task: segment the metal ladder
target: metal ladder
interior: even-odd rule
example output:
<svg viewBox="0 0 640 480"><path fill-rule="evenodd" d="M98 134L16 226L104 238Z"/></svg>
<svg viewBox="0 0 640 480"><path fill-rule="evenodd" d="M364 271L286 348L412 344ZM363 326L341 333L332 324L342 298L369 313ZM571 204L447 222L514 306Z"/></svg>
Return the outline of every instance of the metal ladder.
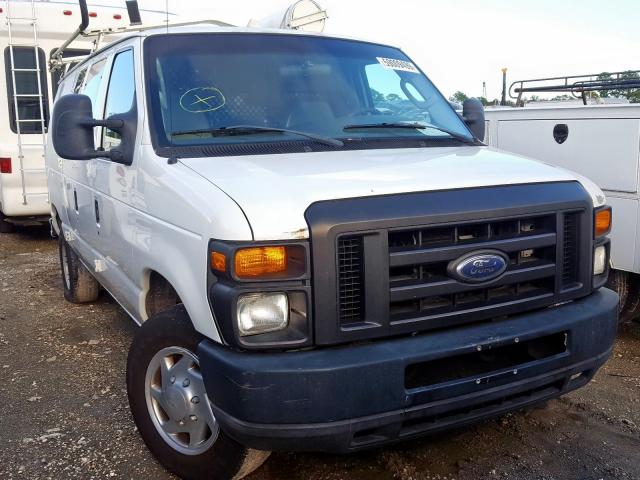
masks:
<svg viewBox="0 0 640 480"><path fill-rule="evenodd" d="M7 0L7 8L6 23L8 30L8 43L11 65L11 75L13 91L13 101L16 123L18 154L20 169L23 205L27 205L28 197L39 196L48 196L48 192L27 193L25 175L40 174L46 174L46 168L36 168L26 169L24 159L24 147L41 147L43 161L46 142L44 98L42 88L41 73L44 66L40 65L40 61L35 0L30 0L31 17L12 17L12 0ZM29 72L36 73L38 89L37 93L18 94L16 76L17 72ZM15 68L14 53L14 47L24 47L33 48L35 59L35 68ZM39 117L30 119L20 119L18 98L37 98L39 105ZM22 123L39 123L41 128L41 143L24 143L22 129ZM33 36L33 44L15 44L12 28L16 25L30 25Z"/></svg>

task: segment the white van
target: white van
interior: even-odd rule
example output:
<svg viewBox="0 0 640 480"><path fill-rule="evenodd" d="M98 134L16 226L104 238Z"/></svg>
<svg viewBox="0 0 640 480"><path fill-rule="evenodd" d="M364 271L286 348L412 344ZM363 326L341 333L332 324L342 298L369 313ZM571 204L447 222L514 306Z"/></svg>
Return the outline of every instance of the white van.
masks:
<svg viewBox="0 0 640 480"><path fill-rule="evenodd" d="M16 224L48 222L50 209L48 198L44 153L50 113L50 105L57 92L58 83L65 68L59 68L48 74L47 67L51 56L82 20L77 2L20 0L2 0L0 4L0 22L4 25L0 31L0 68L3 72L0 76L0 126L0 232L10 232ZM91 28L96 31L113 30L123 30L130 24L126 8L90 3L87 13L91 21ZM87 35L80 36L65 50L64 57L85 56L95 48L95 42L102 40L95 34L87 31ZM166 17L166 13L143 10L144 19L158 24ZM112 32L109 39L118 39Z"/></svg>
<svg viewBox="0 0 640 480"><path fill-rule="evenodd" d="M585 385L610 355L617 327L617 294L602 287L608 276L608 208L601 190L588 181L564 170L485 147L483 109L477 100L465 101L462 119L421 71L400 49L380 44L304 32L197 25L138 32L95 53L64 76L54 108L46 160L52 213L59 240L65 298L73 302L93 302L102 285L141 326L128 353L127 384L130 406L142 438L162 464L184 478L242 478L275 450L350 452L401 441L486 418L553 398Z"/></svg>

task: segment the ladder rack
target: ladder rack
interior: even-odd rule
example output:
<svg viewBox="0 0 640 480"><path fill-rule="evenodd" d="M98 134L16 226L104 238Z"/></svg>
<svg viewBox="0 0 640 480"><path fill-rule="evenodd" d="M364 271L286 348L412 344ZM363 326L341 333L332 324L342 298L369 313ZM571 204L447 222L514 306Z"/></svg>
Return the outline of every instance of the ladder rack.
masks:
<svg viewBox="0 0 640 480"><path fill-rule="evenodd" d="M46 124L44 101L45 97L42 90L42 65L40 65L40 53L39 49L35 0L30 0L31 17L12 17L12 0L7 0L7 13L5 21L8 33L8 43L12 89L12 99L14 111L16 128L19 166L23 205L27 205L29 196L45 196L48 192L27 193L25 176L33 174L46 174L46 168L25 168L25 147L38 147L44 162L44 150L46 143ZM19 94L17 88L16 74L26 72L37 73L37 93L23 93ZM33 48L35 63L35 68L15 68L15 48ZM30 98L37 99L39 116L35 118L20 118L19 98ZM29 123L40 123L40 143L25 143L23 137L23 125ZM16 25L28 25L32 31L32 44L18 44L14 42L14 29Z"/></svg>
<svg viewBox="0 0 640 480"><path fill-rule="evenodd" d="M89 26L89 15L86 0L79 0L80 11L81 15L81 22L77 29L70 36L56 51L52 53L49 62L49 71L62 70L64 74L68 65L72 63L76 63L83 60L86 56L64 57L64 52L78 37L89 38L94 38L93 45L88 55L92 54L98 50L105 36L114 35L120 35L148 30L163 27L169 27L168 23L148 26L139 25L132 22L131 26L101 29L87 30ZM178 23L172 23L170 27L203 24L209 24L228 27L233 25L224 22L213 20L203 20L199 21ZM137 18L140 17L137 7L137 3L133 4L128 2L128 7L135 8L134 15L137 13Z"/></svg>
<svg viewBox="0 0 640 480"><path fill-rule="evenodd" d="M513 82L509 89L509 96L516 101L516 106L523 105L522 96L525 93L560 92L570 93L576 98L582 98L584 104L587 105L587 93L595 91L618 90L628 90L640 88L640 70L628 70L630 71L612 72L606 72L595 74L542 78L538 79L521 80ZM603 75L607 75L611 78L603 78Z"/></svg>
<svg viewBox="0 0 640 480"><path fill-rule="evenodd" d="M82 31L73 37L73 40L67 42L52 54L49 63L49 70L54 71L65 68L69 64L81 62L90 55L99 50L104 38L110 35L121 35L131 33L142 32L148 30L160 28L166 28L168 24L158 24L154 25L122 27ZM89 53L85 56L67 57L63 57L64 52L72 42L79 36L86 38L94 37L93 45ZM195 25L211 25L225 27L233 27L234 25L215 20L197 20L199 21L176 23L171 23L169 27L175 27Z"/></svg>

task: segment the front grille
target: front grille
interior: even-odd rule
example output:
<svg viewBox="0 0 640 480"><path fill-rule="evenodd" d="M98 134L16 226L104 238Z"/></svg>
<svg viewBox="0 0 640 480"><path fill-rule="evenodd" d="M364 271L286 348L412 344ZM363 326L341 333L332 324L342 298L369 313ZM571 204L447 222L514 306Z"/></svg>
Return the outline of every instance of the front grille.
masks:
<svg viewBox="0 0 640 480"><path fill-rule="evenodd" d="M350 236L340 238L338 242L337 260L338 264L339 311L339 316L341 324L345 325L362 322L363 318L364 309L363 302L363 275L362 246L363 238L360 236Z"/></svg>
<svg viewBox="0 0 640 480"><path fill-rule="evenodd" d="M555 288L556 264L556 215L546 215L513 219L466 223L448 226L393 231L387 232L390 257L389 281L390 291L390 322L402 322L420 317L448 316L452 313L483 309L502 304L527 301L552 296ZM509 255L509 266L500 280L480 287L459 282L447 276L447 266L466 252L489 248L504 251ZM444 323L449 325L463 318L452 319L432 318L432 327L440 327Z"/></svg>
<svg viewBox="0 0 640 480"><path fill-rule="evenodd" d="M579 239L581 212L552 212L547 214L484 221L462 222L456 224L393 229L384 231L388 253L387 310L390 331L396 326L400 331L414 327L418 330L437 329L494 318L546 306L552 304L562 292L581 287L579 267L580 244ZM340 325L346 329L364 325L372 312L366 312L366 296L364 264L364 245L367 234L339 236L337 241L338 305ZM509 260L505 273L495 280L478 285L459 281L447 275L447 267L451 262L470 252L490 249L506 253Z"/></svg>
<svg viewBox="0 0 640 480"><path fill-rule="evenodd" d="M588 193L576 182L558 182L373 196L316 202L306 209L305 216L310 229L313 276L314 342L318 345L328 345L459 327L479 322L504 321L515 315L569 301L591 292L591 276L593 205ZM507 262L506 269L500 276L487 281L467 282L447 271L451 262L484 250L497 251Z"/></svg>

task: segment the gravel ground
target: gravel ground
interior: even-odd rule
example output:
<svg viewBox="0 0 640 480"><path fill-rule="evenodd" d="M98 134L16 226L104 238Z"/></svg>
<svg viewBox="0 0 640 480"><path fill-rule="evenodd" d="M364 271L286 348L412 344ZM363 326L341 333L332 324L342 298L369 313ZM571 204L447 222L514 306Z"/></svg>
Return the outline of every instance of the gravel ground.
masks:
<svg viewBox="0 0 640 480"><path fill-rule="evenodd" d="M95 304L76 306L63 301L56 242L42 229L26 229L10 235L0 235L0 469L0 479L103 479L172 479L150 455L136 432L128 407L125 388L125 355L137 327L106 293ZM296 479L483 479L487 478L538 479L640 479L640 323L622 327L613 357L587 387L541 407L511 414L475 426L389 448L347 456L311 454L273 454L264 466L251 476L251 480Z"/></svg>

